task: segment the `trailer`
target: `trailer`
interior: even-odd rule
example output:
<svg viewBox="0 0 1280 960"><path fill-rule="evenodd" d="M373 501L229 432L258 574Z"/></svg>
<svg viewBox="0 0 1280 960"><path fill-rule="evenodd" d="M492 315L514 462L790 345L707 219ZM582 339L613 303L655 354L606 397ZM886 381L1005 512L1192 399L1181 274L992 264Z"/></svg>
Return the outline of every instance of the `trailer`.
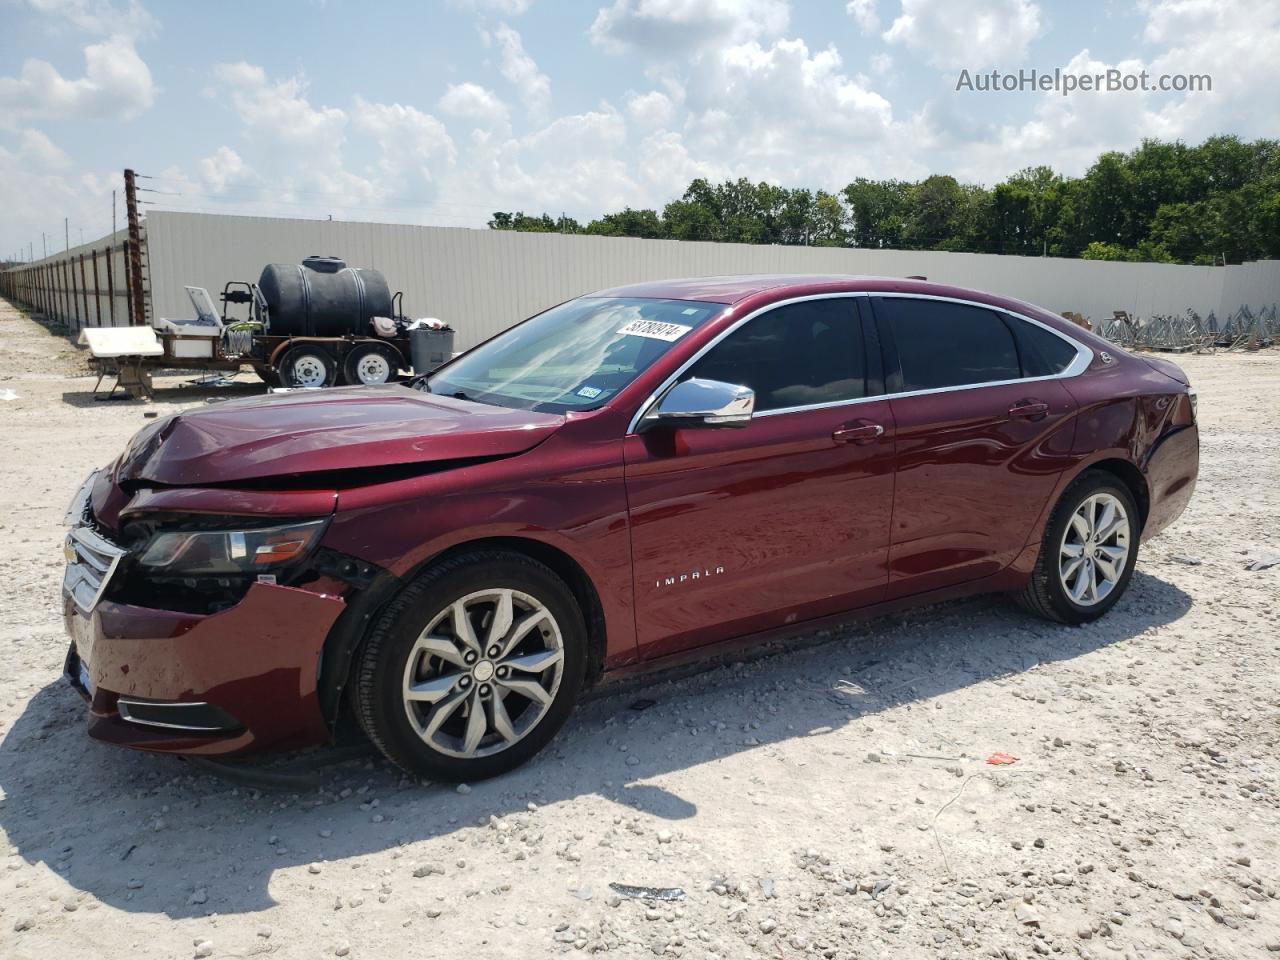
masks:
<svg viewBox="0 0 1280 960"><path fill-rule="evenodd" d="M403 316L403 292L392 294L380 271L349 267L340 258L312 256L297 264L268 264L258 282L230 281L222 287L219 310L205 287L185 286L195 314L193 319L156 318L151 325L156 346L125 356L105 330L88 339L92 359L100 374L130 370L132 380L152 369L169 368L235 372L248 365L268 386L319 388L341 384L370 385L396 381L408 371L425 374L452 355L452 330L440 324L415 332L440 339L440 347L429 365L410 348L411 328L422 323Z"/></svg>

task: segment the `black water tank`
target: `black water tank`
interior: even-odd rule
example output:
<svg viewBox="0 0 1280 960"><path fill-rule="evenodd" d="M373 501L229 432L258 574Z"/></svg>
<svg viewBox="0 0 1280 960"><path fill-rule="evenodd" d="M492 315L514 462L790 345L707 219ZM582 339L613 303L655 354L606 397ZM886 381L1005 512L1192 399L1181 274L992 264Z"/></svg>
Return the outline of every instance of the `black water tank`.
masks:
<svg viewBox="0 0 1280 960"><path fill-rule="evenodd" d="M264 268L258 283L269 310L271 335L339 337L348 334L371 335L369 320L374 316L392 316L391 292L383 275L378 270L348 267L340 258L312 256L303 260L301 264L269 264Z"/></svg>

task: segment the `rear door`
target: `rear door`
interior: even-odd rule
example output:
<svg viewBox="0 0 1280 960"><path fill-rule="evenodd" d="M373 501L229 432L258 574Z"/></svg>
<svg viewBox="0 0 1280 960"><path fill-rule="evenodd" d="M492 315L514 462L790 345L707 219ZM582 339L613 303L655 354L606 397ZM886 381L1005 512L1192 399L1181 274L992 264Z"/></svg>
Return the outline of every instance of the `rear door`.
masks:
<svg viewBox="0 0 1280 960"><path fill-rule="evenodd" d="M885 351L886 380L897 437L897 468L889 562L888 597L895 598L961 583L997 573L1021 551L1071 455L1075 403L1058 378L1076 355L1077 348L1054 331L979 305L937 298L886 295L870 298ZM1036 343L1059 349L1037 349ZM1052 363L1041 354L1054 353Z"/></svg>
<svg viewBox="0 0 1280 960"><path fill-rule="evenodd" d="M856 296L807 300L779 306L748 320L717 343L679 375L677 382L694 376L748 386L756 392L756 412L748 426L651 431L626 437L624 448L632 534L638 640L641 656L648 658L833 613L882 600L888 577L886 567L893 482L893 432L889 403L880 395L879 348L864 342Z"/></svg>

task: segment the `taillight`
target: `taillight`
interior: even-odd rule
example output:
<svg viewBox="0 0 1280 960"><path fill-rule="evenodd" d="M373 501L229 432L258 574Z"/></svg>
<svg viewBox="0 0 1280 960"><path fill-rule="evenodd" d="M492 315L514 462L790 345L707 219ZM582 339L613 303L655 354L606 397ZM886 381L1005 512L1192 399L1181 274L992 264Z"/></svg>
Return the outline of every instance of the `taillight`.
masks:
<svg viewBox="0 0 1280 960"><path fill-rule="evenodd" d="M1196 422L1197 405L1195 391L1191 390L1186 394L1181 395L1177 399L1173 416L1171 420L1172 425L1180 427L1190 426Z"/></svg>

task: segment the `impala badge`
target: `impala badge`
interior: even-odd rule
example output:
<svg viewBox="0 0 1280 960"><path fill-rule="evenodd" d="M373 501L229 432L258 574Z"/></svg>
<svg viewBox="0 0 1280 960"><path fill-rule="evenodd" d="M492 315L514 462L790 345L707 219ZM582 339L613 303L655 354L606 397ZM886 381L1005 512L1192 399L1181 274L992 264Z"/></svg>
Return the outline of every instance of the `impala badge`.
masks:
<svg viewBox="0 0 1280 960"><path fill-rule="evenodd" d="M659 589L686 583L724 574L726 569L722 566L715 566L676 575L668 576L655 580L655 588Z"/></svg>

